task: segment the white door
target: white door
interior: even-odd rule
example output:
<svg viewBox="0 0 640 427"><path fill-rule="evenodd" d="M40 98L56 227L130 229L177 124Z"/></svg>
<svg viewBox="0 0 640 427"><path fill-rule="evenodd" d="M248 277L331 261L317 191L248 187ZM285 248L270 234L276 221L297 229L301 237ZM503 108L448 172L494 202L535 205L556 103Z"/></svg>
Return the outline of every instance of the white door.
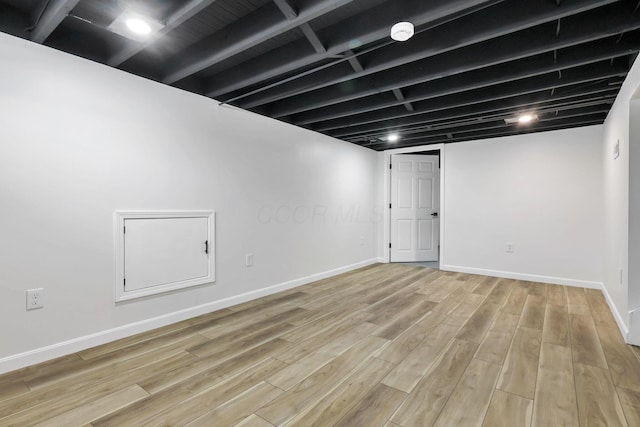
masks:
<svg viewBox="0 0 640 427"><path fill-rule="evenodd" d="M391 155L391 237L390 258L391 262L411 262L438 261L439 231L439 165L438 156L426 155Z"/></svg>

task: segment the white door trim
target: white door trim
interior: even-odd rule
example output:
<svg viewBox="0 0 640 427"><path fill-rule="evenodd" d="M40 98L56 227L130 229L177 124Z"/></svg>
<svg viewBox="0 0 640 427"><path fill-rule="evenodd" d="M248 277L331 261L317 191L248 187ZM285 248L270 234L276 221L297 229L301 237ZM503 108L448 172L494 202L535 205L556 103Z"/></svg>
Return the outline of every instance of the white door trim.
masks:
<svg viewBox="0 0 640 427"><path fill-rule="evenodd" d="M439 253L439 155L415 154L400 154L391 156L392 165L391 174L391 238L392 246L390 252L391 262L427 262L438 261Z"/></svg>
<svg viewBox="0 0 640 427"><path fill-rule="evenodd" d="M384 192L383 197L383 252L382 260L386 263L390 263L390 252L389 248L391 219L389 205L391 201L391 176L390 171L391 155L395 154L412 153L427 151L439 151L440 155L440 234L439 266L444 266L444 261L445 245L444 234L446 213L444 200L445 168L445 155L444 144L435 144L420 146L386 150L382 152L384 156L383 187Z"/></svg>

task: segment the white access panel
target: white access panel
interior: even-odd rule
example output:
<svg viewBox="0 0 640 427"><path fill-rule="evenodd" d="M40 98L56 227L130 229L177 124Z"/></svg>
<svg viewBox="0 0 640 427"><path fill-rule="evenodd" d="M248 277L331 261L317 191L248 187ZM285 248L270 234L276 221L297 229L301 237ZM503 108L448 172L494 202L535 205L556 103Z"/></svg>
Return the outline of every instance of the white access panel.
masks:
<svg viewBox="0 0 640 427"><path fill-rule="evenodd" d="M214 212L133 213L116 212L117 249L116 258L116 301L126 300L213 282L214 280Z"/></svg>

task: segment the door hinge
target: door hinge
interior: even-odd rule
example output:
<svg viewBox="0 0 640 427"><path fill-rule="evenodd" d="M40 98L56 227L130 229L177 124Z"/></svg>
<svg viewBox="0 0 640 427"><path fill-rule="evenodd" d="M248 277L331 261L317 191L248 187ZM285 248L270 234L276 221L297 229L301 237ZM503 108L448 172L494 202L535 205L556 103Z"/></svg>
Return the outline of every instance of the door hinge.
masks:
<svg viewBox="0 0 640 427"><path fill-rule="evenodd" d="M124 278L123 281L123 285L127 286L126 285L126 278Z"/></svg>
<svg viewBox="0 0 640 427"><path fill-rule="evenodd" d="M126 226L124 226L123 229L123 234L126 234Z"/></svg>
<svg viewBox="0 0 640 427"><path fill-rule="evenodd" d="M389 207L391 209L392 209L392 205L390 202Z"/></svg>
<svg viewBox="0 0 640 427"><path fill-rule="evenodd" d="M392 245L393 244L389 243L389 247L391 250Z"/></svg>
<svg viewBox="0 0 640 427"><path fill-rule="evenodd" d="M389 169L392 169L392 165L391 162L389 165Z"/></svg>

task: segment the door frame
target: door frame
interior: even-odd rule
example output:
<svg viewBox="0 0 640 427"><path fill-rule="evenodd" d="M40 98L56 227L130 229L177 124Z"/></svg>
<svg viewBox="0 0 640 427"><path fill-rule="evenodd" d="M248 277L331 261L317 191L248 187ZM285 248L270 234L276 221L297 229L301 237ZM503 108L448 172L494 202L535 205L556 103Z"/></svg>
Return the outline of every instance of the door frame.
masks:
<svg viewBox="0 0 640 427"><path fill-rule="evenodd" d="M444 264L444 255L445 247L444 242L445 217L444 188L445 152L444 148L445 144L434 144L430 145L393 149L383 151L384 158L383 165L384 169L383 174L383 209L383 253L382 262L386 263L390 263L390 251L389 247L390 241L391 218L390 211L388 207L391 202L391 178L390 167L392 155L401 154L409 154L427 151L438 151L440 158L440 167L439 172L440 184L439 233L440 245L438 257L440 269Z"/></svg>

